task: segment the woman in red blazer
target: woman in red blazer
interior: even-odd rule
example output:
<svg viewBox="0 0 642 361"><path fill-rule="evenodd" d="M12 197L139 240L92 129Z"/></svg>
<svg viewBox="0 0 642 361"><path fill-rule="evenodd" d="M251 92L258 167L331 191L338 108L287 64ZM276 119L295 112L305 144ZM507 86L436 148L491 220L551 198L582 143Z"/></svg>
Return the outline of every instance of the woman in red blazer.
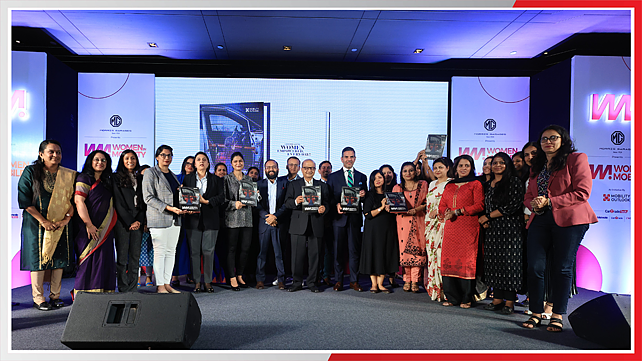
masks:
<svg viewBox="0 0 642 361"><path fill-rule="evenodd" d="M597 217L588 202L592 186L592 179L587 157L585 153L577 153L567 130L557 125L550 125L543 130L539 137L540 142L536 143L537 155L533 161L528 188L525 197L524 204L533 211L527 225L528 231L527 249L528 257L528 282L531 316L522 327L533 328L541 325L541 315L543 311L544 279L547 253L553 257L551 273L553 294L553 313L546 330L556 332L563 331L562 315L566 313L574 261L579 245L591 223L597 223Z"/></svg>

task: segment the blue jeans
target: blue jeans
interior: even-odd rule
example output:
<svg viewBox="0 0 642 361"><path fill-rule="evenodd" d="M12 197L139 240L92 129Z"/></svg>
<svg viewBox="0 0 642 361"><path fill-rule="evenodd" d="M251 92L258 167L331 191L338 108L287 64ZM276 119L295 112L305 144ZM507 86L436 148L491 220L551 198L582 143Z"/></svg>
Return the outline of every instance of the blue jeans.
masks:
<svg viewBox="0 0 642 361"><path fill-rule="evenodd" d="M279 282L284 282L285 273L280 242L280 235L281 229L277 227L267 227L269 228L259 235L260 245L259 253L257 258L256 281L265 282L265 267L270 243L272 244L275 256L275 263L277 270L277 278Z"/></svg>
<svg viewBox="0 0 642 361"><path fill-rule="evenodd" d="M528 285L530 301L530 311L540 315L544 310L544 277L547 260L547 253L553 258L551 264L552 269L550 270L553 294L550 298L553 303L553 314L566 314L569 292L571 287L574 262L579 245L589 227L588 223L566 227L561 227L556 224L551 210L547 210L543 215L535 215L533 220L528 230L527 246L528 266Z"/></svg>

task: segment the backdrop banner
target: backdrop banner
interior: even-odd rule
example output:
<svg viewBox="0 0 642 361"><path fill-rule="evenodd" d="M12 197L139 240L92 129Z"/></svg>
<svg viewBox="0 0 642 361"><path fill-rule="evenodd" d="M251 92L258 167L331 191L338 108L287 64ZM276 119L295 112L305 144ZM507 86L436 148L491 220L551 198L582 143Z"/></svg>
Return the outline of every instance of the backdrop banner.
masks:
<svg viewBox="0 0 642 361"><path fill-rule="evenodd" d="M529 119L529 108L530 78L526 77L452 77L450 153L453 159L457 156L464 154L471 155L474 160L477 174L481 174L484 159L499 152L505 152L511 156L522 149L523 145L528 141Z"/></svg>
<svg viewBox="0 0 642 361"><path fill-rule="evenodd" d="M13 51L12 56L12 73L10 110L11 114L11 243L9 257L12 271L12 288L30 284L30 272L20 272L20 259L22 212L18 205L17 185L24 168L37 158L39 145L45 137L46 107L46 83L47 53L19 52Z"/></svg>
<svg viewBox="0 0 642 361"><path fill-rule="evenodd" d="M605 292L630 294L633 290L633 257L631 243L631 127L632 120L631 107L631 84L630 57L575 56L571 62L571 136L578 151L587 154L593 178L592 192L589 201L598 218L598 223L591 226L581 244L586 248L577 259L577 286Z"/></svg>
<svg viewBox="0 0 642 361"><path fill-rule="evenodd" d="M78 171L80 171L88 154L95 150L103 150L111 156L114 172L122 150L131 149L137 153L141 164L154 165L154 90L155 78L154 74L132 74L78 73Z"/></svg>

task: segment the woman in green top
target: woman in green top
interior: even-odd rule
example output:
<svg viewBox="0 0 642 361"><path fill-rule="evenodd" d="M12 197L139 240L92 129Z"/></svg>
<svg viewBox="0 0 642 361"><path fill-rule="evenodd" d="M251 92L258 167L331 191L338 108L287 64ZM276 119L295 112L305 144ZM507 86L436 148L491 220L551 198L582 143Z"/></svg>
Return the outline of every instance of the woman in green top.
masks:
<svg viewBox="0 0 642 361"><path fill-rule="evenodd" d="M31 271L32 295L35 308L45 311L65 306L60 297L63 268L73 262L73 254L72 237L69 225L73 212L71 201L74 190L75 171L59 166L62 158L60 143L53 140L46 140L40 143L38 159L24 169L18 184L18 203L23 212L21 255L21 270ZM50 285L49 303L44 296L44 281L46 272L50 274Z"/></svg>

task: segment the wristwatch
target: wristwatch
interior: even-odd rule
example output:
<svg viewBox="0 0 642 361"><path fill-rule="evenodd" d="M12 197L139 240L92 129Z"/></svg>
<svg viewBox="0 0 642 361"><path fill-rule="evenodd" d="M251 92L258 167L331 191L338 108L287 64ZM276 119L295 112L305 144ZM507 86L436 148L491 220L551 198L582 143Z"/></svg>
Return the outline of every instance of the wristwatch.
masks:
<svg viewBox="0 0 642 361"><path fill-rule="evenodd" d="M463 214L461 209L457 209L455 212L455 213L457 216L461 216Z"/></svg>

